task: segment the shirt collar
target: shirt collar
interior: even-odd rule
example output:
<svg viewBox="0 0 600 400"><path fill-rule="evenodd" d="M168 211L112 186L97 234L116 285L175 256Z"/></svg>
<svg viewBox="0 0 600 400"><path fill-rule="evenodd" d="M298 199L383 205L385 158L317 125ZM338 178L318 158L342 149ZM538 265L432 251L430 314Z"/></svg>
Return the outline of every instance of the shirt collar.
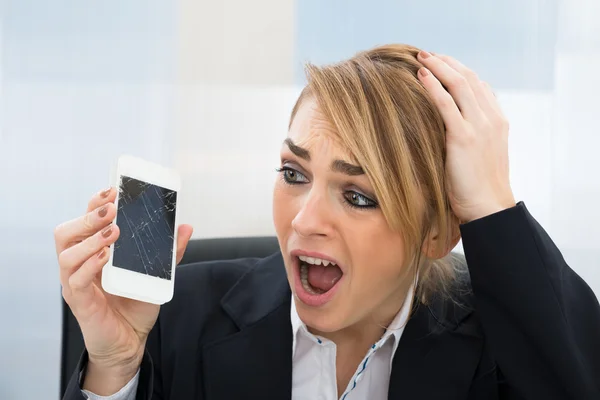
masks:
<svg viewBox="0 0 600 400"><path fill-rule="evenodd" d="M393 335L394 339L393 350L391 355L393 359L402 335L409 318L413 303L413 300L415 292L415 282L410 286L401 308L386 330L382 338L378 343L382 345L386 342L390 335Z"/></svg>
<svg viewBox="0 0 600 400"><path fill-rule="evenodd" d="M408 291L406 297L401 308L389 325L381 339L375 344L373 348L378 348L382 346L392 337L394 338L393 349L391 356L393 358L397 349L401 337L409 317L412 306L412 302L415 292L415 283L412 283ZM292 293L290 317L291 321L293 336L292 358L295 354L298 332L301 331L316 343L320 343L320 340L310 333L305 325L301 320L297 312L294 296Z"/></svg>

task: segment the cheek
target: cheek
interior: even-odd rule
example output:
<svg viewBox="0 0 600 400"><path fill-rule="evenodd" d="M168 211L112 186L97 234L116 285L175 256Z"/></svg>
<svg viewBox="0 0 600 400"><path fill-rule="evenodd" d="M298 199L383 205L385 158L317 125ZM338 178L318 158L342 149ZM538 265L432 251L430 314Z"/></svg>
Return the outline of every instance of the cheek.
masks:
<svg viewBox="0 0 600 400"><path fill-rule="evenodd" d="M355 272L359 281L368 286L375 286L380 287L381 284L396 284L402 277L405 252L402 237L397 233L390 231L386 224L385 226L378 226L360 233L356 232L355 237L361 239L349 244L349 248L352 253L352 260L357 269Z"/></svg>

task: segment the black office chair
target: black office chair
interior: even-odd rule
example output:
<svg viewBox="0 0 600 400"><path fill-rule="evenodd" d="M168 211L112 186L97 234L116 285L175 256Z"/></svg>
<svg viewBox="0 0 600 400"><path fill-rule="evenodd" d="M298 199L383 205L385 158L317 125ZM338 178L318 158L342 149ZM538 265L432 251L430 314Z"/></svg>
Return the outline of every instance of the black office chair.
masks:
<svg viewBox="0 0 600 400"><path fill-rule="evenodd" d="M265 257L279 250L277 239L273 237L244 237L240 238L208 239L190 240L181 264L187 264L201 261L220 260L253 257ZM68 383L84 348L83 338L77 322L66 303L62 301L62 338L60 382L60 398L62 398Z"/></svg>

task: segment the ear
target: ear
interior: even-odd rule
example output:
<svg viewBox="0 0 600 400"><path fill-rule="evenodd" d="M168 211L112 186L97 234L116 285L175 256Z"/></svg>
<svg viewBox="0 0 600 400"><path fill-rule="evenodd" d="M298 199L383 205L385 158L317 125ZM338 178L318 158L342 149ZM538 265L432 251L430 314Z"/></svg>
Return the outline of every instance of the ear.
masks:
<svg viewBox="0 0 600 400"><path fill-rule="evenodd" d="M448 225L449 233L446 240L445 240L439 236L439 230L437 226L433 226L428 233L423 241L422 252L424 256L430 259L441 259L448 255L458 243L461 237L458 220L453 219Z"/></svg>

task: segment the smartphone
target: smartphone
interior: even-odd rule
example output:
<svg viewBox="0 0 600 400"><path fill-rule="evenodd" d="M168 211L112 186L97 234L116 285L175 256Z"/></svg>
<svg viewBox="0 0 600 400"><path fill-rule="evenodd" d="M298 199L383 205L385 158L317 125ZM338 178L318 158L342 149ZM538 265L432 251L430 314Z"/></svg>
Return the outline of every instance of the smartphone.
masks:
<svg viewBox="0 0 600 400"><path fill-rule="evenodd" d="M174 290L174 278L176 262L176 252L178 217L177 211L181 184L180 176L176 171L132 156L126 155L119 157L116 168L116 186L118 190L115 202L117 213L113 223L119 227L120 233L119 238L110 248L110 257L102 272L102 287L106 292L116 295L154 304L164 304L172 299Z"/></svg>

